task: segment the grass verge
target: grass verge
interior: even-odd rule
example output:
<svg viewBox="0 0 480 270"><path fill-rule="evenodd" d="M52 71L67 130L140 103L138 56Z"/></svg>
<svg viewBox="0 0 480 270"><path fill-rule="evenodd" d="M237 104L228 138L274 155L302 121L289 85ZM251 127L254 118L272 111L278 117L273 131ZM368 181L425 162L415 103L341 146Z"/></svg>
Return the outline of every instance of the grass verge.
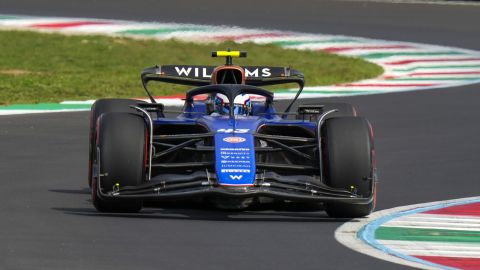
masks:
<svg viewBox="0 0 480 270"><path fill-rule="evenodd" d="M220 65L225 60L210 58L210 51L229 48L248 51L249 57L245 59L235 59L235 63L241 65L257 65L290 66L304 72L307 85L327 85L355 81L380 75L383 71L381 67L362 60L329 54L322 52L285 50L275 45L258 45L251 43L237 44L230 42L215 44L203 44L189 43L173 40L163 41L130 39L104 36L66 35L25 31L0 31L0 105L28 103L55 102L66 100L83 100L107 97L145 97L139 77L142 68L159 64ZM153 91L155 95L168 95L186 91L185 87L160 83Z"/></svg>

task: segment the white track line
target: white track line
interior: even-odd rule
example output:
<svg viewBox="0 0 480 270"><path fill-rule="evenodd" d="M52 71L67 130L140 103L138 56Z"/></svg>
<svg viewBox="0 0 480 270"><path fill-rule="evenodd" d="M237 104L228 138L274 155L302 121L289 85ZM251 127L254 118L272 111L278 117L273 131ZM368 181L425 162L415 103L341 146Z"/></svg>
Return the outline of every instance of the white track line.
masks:
<svg viewBox="0 0 480 270"><path fill-rule="evenodd" d="M462 243L445 243L437 242L415 241L405 241L383 240L378 240L381 244L389 247L399 252L412 255L413 256L431 256L454 257L476 258L480 258L480 244Z"/></svg>

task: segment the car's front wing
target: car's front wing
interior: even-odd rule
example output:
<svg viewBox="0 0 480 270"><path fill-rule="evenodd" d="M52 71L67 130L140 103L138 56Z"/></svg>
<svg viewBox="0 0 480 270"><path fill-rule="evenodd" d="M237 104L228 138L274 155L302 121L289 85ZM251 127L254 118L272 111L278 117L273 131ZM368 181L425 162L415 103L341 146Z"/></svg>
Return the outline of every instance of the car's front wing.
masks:
<svg viewBox="0 0 480 270"><path fill-rule="evenodd" d="M133 200L166 201L176 199L184 199L208 197L252 198L257 197L265 197L288 201L301 202L341 202L355 204L367 204L372 203L373 199L375 181L372 181L371 191L371 195L367 197L357 195L354 189L349 191L330 187L309 176L297 175L284 176L274 173L267 173L263 175L259 175L254 185L219 185L215 183L215 177L207 172L198 171L188 175L180 175L172 174L154 178L149 182L136 186L126 186L124 187L114 186L112 191L104 192L99 188L97 190L98 196L104 200ZM99 180L99 186L101 186L101 177Z"/></svg>

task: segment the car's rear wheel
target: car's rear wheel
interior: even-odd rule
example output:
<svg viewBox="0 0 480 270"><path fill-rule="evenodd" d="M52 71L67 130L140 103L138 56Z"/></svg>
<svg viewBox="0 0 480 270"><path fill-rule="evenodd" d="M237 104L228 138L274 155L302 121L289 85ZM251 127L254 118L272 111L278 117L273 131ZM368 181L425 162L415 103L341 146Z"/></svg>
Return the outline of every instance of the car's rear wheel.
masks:
<svg viewBox="0 0 480 270"><path fill-rule="evenodd" d="M145 181L146 167L147 140L148 135L145 120L139 115L128 113L113 112L101 115L98 121L98 125L96 147L96 163L98 172L95 173L92 178L92 200L96 209L102 212L139 212L142 207L142 201L103 200L98 194L98 188L104 193L112 191L114 187L135 186L140 184Z"/></svg>
<svg viewBox="0 0 480 270"><path fill-rule="evenodd" d="M129 99L99 99L92 105L90 115L89 143L89 150L88 183L90 188L92 184L92 175L93 163L95 158L94 153L94 148L96 144L95 139L96 130L97 124L97 120L103 113L114 112L136 112L129 106L135 105L141 101Z"/></svg>
<svg viewBox="0 0 480 270"><path fill-rule="evenodd" d="M374 184L374 159L373 134L369 123L366 119L359 117L339 117L335 118L327 119L322 128L322 143L324 162L324 170L326 184L332 187L353 191L365 198L373 197L372 202L365 204L357 204L330 202L325 204L325 209L328 215L332 217L353 218L366 216L372 212L375 204L374 196L372 188Z"/></svg>

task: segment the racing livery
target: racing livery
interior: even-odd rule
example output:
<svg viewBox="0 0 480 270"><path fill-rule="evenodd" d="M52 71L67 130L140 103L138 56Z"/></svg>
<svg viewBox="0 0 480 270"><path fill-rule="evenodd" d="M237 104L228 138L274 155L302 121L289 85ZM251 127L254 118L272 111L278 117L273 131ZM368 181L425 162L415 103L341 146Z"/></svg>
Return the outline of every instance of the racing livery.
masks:
<svg viewBox="0 0 480 270"><path fill-rule="evenodd" d="M104 212L139 212L144 201L156 201L199 200L209 202L220 208L233 209L243 209L253 204L267 202L281 203L296 202L324 203L326 212L333 217L359 217L368 215L375 206L376 178L372 127L366 119L358 116L351 105L344 103L306 104L298 105L295 112L290 112L304 86L303 73L288 67L244 66L233 65L232 57L246 57L246 52L228 51L213 52L212 57L226 57L226 64L219 66L199 66L169 65L146 68L141 75L142 82L151 102L128 99L102 99L95 102L91 109L89 175L93 203L97 210ZM168 111L154 99L147 86L152 81L189 85L195 87L186 93L184 108L179 111ZM274 108L274 94L261 86L294 83L299 85L299 92L282 113Z"/></svg>

